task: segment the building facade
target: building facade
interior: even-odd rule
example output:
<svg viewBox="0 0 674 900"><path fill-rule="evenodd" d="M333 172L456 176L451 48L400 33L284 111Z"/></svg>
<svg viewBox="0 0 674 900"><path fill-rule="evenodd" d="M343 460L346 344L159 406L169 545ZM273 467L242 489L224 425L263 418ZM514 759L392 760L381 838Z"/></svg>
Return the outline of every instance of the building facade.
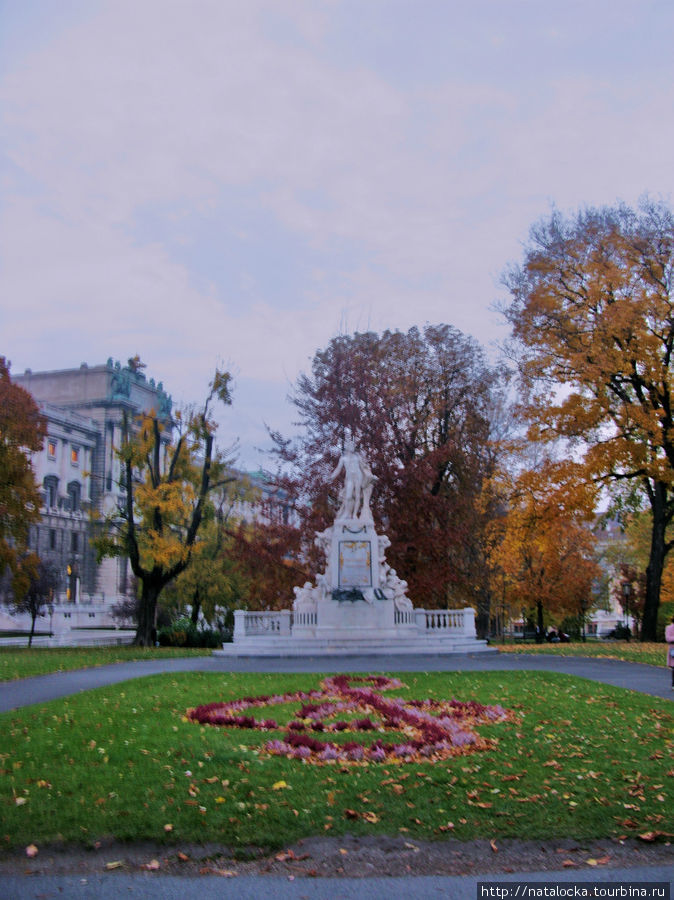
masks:
<svg viewBox="0 0 674 900"><path fill-rule="evenodd" d="M89 366L84 362L78 369L37 372L27 370L23 375L13 376L13 381L29 392L37 402L47 422L47 437L41 451L33 454L32 462L42 499L41 522L31 529L30 546L42 559L55 563L60 574L60 582L54 601L56 619L63 618L66 625L87 627L111 624L110 608L133 592L134 587L126 558L107 559L97 564L91 541L100 525L95 521L124 503L125 491L117 451L121 445L125 416L131 423L138 415L155 411L165 424L166 441L170 440L172 400L160 383L147 379L137 358L123 365L110 359L103 365ZM54 621L54 630L58 630L59 621Z"/></svg>

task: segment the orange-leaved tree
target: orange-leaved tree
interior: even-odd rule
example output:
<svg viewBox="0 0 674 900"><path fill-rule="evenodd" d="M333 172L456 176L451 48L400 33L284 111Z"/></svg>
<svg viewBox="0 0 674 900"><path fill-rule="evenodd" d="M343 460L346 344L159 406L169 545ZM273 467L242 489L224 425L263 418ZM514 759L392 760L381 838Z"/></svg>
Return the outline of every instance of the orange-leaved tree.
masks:
<svg viewBox="0 0 674 900"><path fill-rule="evenodd" d="M529 436L537 440L567 440L582 458L586 477L604 485L632 482L647 499L651 514L650 544L641 640L655 640L663 565L674 543L666 534L674 513L674 303L674 216L664 204L644 200L636 211L624 206L588 210L568 219L557 213L533 228L523 263L505 276L512 298L505 312L519 346L519 370L526 394L525 411L531 425Z"/></svg>
<svg viewBox="0 0 674 900"><path fill-rule="evenodd" d="M547 618L561 618L567 615L584 616L591 605L593 585L601 572L595 553L595 539L589 527L592 509L592 498L582 481L577 480L577 467L568 463L552 463L548 461L539 468L523 471L507 485L502 483L500 490L506 509L504 516L493 520L490 560L495 592L502 589L504 604L511 610L534 610L538 634L543 634Z"/></svg>

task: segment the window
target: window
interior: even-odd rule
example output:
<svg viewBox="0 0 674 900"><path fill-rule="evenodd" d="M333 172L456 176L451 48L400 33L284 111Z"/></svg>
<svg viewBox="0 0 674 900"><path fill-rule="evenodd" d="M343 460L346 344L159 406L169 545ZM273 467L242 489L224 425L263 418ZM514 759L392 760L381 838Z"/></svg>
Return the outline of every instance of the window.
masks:
<svg viewBox="0 0 674 900"><path fill-rule="evenodd" d="M56 440L49 438L47 443L48 455L49 459L56 459L56 452L57 444Z"/></svg>
<svg viewBox="0 0 674 900"><path fill-rule="evenodd" d="M49 475L44 478L43 483L45 494L45 507L50 508L55 507L57 504L58 478L53 475Z"/></svg>
<svg viewBox="0 0 674 900"><path fill-rule="evenodd" d="M73 446L71 449L70 454L71 466L79 466L80 460L80 448Z"/></svg>
<svg viewBox="0 0 674 900"><path fill-rule="evenodd" d="M69 506L72 511L79 511L81 506L81 487L80 483L76 481L73 481L68 484L67 490L69 499Z"/></svg>
<svg viewBox="0 0 674 900"><path fill-rule="evenodd" d="M51 550L54 550L56 547L56 533L55 529L49 529L49 545Z"/></svg>
<svg viewBox="0 0 674 900"><path fill-rule="evenodd" d="M78 552L79 546L79 537L78 533L74 532L71 535L71 551L74 553Z"/></svg>

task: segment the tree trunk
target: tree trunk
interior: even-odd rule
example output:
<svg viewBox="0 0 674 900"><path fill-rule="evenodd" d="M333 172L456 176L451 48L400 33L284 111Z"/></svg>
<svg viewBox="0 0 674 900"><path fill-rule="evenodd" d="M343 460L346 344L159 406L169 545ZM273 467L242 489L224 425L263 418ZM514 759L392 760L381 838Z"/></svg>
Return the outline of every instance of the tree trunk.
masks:
<svg viewBox="0 0 674 900"><path fill-rule="evenodd" d="M536 603L537 613L536 639L536 643L542 643L544 634L543 605L541 601L537 599Z"/></svg>
<svg viewBox="0 0 674 900"><path fill-rule="evenodd" d="M199 588L197 587L194 591L192 600L191 621L196 627L198 623L199 614L201 605Z"/></svg>
<svg viewBox="0 0 674 900"><path fill-rule="evenodd" d="M666 520L665 509L667 493L667 486L656 481L650 494L652 513L652 520L651 543L649 560L646 572L646 590L641 631L641 641L656 641L657 622L662 576L666 554L665 543Z"/></svg>
<svg viewBox="0 0 674 900"><path fill-rule="evenodd" d="M475 621L476 630L476 634L479 639L485 639L489 637L491 612L491 592L484 590L480 590L478 594L477 603L477 613Z"/></svg>
<svg viewBox="0 0 674 900"><path fill-rule="evenodd" d="M31 629L29 637L29 642L28 647L31 648L35 629L35 625L36 617L37 613L31 615Z"/></svg>
<svg viewBox="0 0 674 900"><path fill-rule="evenodd" d="M156 629L155 625L157 602L163 585L160 581L150 578L142 579L142 589L138 612L138 622L136 634L132 645L147 647L154 647L156 639Z"/></svg>

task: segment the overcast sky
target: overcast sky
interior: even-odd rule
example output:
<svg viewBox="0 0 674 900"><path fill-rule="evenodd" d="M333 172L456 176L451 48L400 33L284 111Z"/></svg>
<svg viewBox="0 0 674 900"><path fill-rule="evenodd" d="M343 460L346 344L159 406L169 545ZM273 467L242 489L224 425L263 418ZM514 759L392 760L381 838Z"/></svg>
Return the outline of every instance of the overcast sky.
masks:
<svg viewBox="0 0 674 900"><path fill-rule="evenodd" d="M309 369L311 356L337 333L448 322L490 347L507 333L490 305L504 293L498 282L506 265L519 259L531 224L556 205L562 211L623 200L633 205L644 192L671 203L674 189L674 3L667 0L151 0L0 0L0 353L11 359L14 373L126 360L137 353L179 404L202 397L215 366L224 363L236 374L235 406L222 417L221 439L241 437L241 465L255 469L262 459L253 448L267 445L263 423L286 430L294 415L285 398L300 371Z"/></svg>

